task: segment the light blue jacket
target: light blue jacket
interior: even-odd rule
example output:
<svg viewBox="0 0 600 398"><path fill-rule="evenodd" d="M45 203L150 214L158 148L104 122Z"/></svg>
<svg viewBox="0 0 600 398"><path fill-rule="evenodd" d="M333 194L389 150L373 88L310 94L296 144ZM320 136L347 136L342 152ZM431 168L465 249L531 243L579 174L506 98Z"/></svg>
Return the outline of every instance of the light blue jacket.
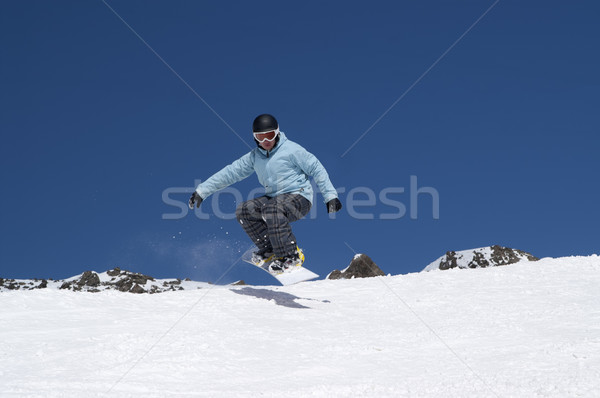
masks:
<svg viewBox="0 0 600 398"><path fill-rule="evenodd" d="M204 199L217 191L248 177L255 171L259 181L265 188L265 194L270 197L286 193L293 193L302 195L312 203L313 197L313 189L308 177L313 177L323 196L326 203L338 196L325 169L318 159L297 143L287 139L284 133L280 131L280 139L276 146L268 152L259 146L216 173L197 187L196 192Z"/></svg>

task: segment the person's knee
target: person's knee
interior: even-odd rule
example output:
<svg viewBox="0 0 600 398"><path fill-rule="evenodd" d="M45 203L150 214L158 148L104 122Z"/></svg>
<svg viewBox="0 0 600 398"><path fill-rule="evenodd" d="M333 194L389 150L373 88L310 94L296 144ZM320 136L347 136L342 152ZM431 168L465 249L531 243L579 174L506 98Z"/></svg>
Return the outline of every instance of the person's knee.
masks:
<svg viewBox="0 0 600 398"><path fill-rule="evenodd" d="M282 209L281 205L275 201L271 201L263 206L261 210L264 221L269 225L279 225L283 223L287 222L287 216L286 212Z"/></svg>
<svg viewBox="0 0 600 398"><path fill-rule="evenodd" d="M236 209L236 217L238 221L242 220L247 219L248 213L248 202L242 202Z"/></svg>
<svg viewBox="0 0 600 398"><path fill-rule="evenodd" d="M277 212L277 206L275 202L274 201L270 201L265 204L261 207L261 212L263 216L263 218L272 218Z"/></svg>

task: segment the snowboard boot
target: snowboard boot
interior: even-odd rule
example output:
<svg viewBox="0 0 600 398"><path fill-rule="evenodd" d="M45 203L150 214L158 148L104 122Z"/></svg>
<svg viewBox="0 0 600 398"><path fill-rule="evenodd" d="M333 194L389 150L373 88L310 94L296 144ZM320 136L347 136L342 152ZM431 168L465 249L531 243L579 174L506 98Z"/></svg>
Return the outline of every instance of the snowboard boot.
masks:
<svg viewBox="0 0 600 398"><path fill-rule="evenodd" d="M301 249L297 247L295 252L291 255L277 258L270 263L269 270L272 272L277 274L285 272L289 272L298 267L302 266L305 259L305 257Z"/></svg>
<svg viewBox="0 0 600 398"><path fill-rule="evenodd" d="M274 254L269 250L268 250L263 249L256 252L253 252L251 258L251 262L258 266L261 266L269 262L274 258Z"/></svg>

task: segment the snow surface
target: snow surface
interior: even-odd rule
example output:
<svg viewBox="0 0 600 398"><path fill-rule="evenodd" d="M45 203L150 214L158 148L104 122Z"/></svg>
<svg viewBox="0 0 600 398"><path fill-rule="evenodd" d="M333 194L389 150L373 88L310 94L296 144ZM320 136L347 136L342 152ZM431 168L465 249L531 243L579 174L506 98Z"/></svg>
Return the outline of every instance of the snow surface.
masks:
<svg viewBox="0 0 600 398"><path fill-rule="evenodd" d="M600 385L600 256L541 259L503 267L434 272L351 280L322 280L284 287L212 286L194 290L138 295L113 291L90 293L52 289L0 292L0 396L86 397L173 397L178 396L225 397L396 397L400 396L473 397L598 397Z"/></svg>

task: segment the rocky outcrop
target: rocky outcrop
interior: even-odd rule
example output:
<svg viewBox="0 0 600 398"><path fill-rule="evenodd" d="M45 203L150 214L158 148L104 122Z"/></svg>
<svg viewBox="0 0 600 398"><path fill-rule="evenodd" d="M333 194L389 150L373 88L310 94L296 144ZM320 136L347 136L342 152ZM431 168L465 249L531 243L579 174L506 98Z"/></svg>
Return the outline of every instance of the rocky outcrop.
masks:
<svg viewBox="0 0 600 398"><path fill-rule="evenodd" d="M78 286L86 286L95 287L99 285L100 285L100 279L97 273L96 273L92 271L87 271L82 274L82 275L80 279L76 282Z"/></svg>
<svg viewBox="0 0 600 398"><path fill-rule="evenodd" d="M52 288L75 291L96 292L107 290L113 290L138 294L145 293L156 293L189 289L195 289L203 287L208 284L200 282L193 282L186 278L186 287L182 286L182 279L169 279L157 280L150 276L117 268L102 273L97 273L93 271L86 271L82 274L74 277L63 280L41 280L36 279L30 280L20 280L0 278L0 291L9 290L30 290L37 289Z"/></svg>
<svg viewBox="0 0 600 398"><path fill-rule="evenodd" d="M370 257L364 254L356 254L348 267L342 271L335 270L328 275L326 279L343 279L362 278L386 275L373 261Z"/></svg>
<svg viewBox="0 0 600 398"><path fill-rule="evenodd" d="M423 271L429 271L437 269L444 270L455 268L480 268L513 264L523 261L537 261L539 259L531 254L520 250L494 245L494 246L462 251L448 251L445 255L428 265Z"/></svg>

